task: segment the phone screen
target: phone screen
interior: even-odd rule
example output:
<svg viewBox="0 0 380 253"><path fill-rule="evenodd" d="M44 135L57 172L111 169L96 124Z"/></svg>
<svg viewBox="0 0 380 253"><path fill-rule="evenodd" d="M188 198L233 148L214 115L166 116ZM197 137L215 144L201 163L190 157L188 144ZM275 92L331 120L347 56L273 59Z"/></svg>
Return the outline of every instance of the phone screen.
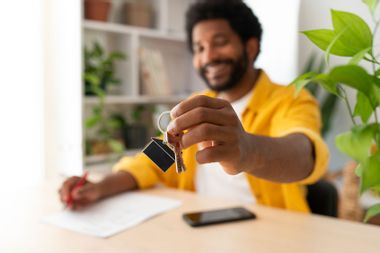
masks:
<svg viewBox="0 0 380 253"><path fill-rule="evenodd" d="M184 220L191 226L201 226L228 222L244 220L251 219L255 219L256 215L244 208L240 207L236 207L234 208L230 208L217 210L205 211L201 212L187 213L183 215Z"/></svg>

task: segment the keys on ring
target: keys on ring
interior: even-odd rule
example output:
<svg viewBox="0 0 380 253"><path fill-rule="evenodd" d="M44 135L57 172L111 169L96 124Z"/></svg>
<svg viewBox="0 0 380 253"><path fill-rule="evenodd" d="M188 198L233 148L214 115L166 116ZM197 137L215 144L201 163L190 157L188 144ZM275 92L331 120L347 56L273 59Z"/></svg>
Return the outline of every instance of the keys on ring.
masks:
<svg viewBox="0 0 380 253"><path fill-rule="evenodd" d="M176 172L179 173L183 172L186 170L185 166L183 162L182 153L182 149L180 145L180 135L176 136L173 135L169 133L168 132L166 128L164 132L161 125L161 121L166 114L170 117L170 111L166 111L162 113L161 114L157 123L159 130L163 133L164 137L163 142L165 144L174 151L176 168Z"/></svg>
<svg viewBox="0 0 380 253"><path fill-rule="evenodd" d="M164 111L159 117L157 121L157 125L164 137L162 141L156 138L152 138L152 141L144 148L143 152L158 166L165 172L175 161L176 167L176 173L183 173L186 169L183 161L182 154L182 149L180 145L180 140L181 134L175 136L167 132L167 126L162 128L162 123L164 116L169 116L170 120L170 111Z"/></svg>
<svg viewBox="0 0 380 253"><path fill-rule="evenodd" d="M186 170L185 166L183 162L182 153L182 148L181 150L179 139L180 141L180 135L176 136L174 136L170 134L166 131L164 135L164 138L163 143L165 144L174 151L176 168L176 172L179 173L183 172Z"/></svg>

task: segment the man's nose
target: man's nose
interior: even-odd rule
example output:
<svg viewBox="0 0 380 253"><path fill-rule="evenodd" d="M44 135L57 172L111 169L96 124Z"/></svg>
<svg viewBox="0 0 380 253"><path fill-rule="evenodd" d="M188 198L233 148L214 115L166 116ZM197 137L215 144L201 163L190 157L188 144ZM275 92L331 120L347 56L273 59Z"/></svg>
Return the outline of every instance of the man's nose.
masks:
<svg viewBox="0 0 380 253"><path fill-rule="evenodd" d="M203 53L202 58L202 65L205 65L213 62L218 59L218 53L214 49L210 47L211 48L206 48Z"/></svg>

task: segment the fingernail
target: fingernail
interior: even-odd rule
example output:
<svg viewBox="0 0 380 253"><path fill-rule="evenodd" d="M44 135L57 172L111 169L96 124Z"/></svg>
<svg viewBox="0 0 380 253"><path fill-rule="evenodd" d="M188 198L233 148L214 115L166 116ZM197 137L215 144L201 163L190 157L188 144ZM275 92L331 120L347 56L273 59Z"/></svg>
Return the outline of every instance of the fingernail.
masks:
<svg viewBox="0 0 380 253"><path fill-rule="evenodd" d="M177 116L177 111L179 107L179 104L178 104L172 108L171 113L171 117L174 118Z"/></svg>

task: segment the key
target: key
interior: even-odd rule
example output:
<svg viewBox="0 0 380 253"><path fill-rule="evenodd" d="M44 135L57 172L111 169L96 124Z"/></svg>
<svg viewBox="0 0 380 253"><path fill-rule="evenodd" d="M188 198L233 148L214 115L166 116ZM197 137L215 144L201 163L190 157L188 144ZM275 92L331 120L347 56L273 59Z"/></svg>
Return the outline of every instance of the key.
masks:
<svg viewBox="0 0 380 253"><path fill-rule="evenodd" d="M176 168L176 172L179 173L184 172L186 169L183 161L182 154L182 149L181 149L179 140L180 140L179 136L174 136L170 134L167 132L165 132L163 142L167 145L174 151Z"/></svg>
<svg viewBox="0 0 380 253"><path fill-rule="evenodd" d="M161 113L157 120L157 126L159 130L160 130L164 137L162 143L164 144L172 150L174 154L174 158L176 166L176 172L179 173L184 172L186 169L183 161L182 154L182 150L180 146L180 139L181 135L173 136L175 135L170 134L166 131L163 129L167 129L166 128L162 126L162 122L165 115L166 116L170 118L170 111L166 111Z"/></svg>
<svg viewBox="0 0 380 253"><path fill-rule="evenodd" d="M186 170L185 166L183 162L182 153L182 149L180 147L179 143L176 143L174 147L175 158L176 168L177 173L181 173L185 171Z"/></svg>

